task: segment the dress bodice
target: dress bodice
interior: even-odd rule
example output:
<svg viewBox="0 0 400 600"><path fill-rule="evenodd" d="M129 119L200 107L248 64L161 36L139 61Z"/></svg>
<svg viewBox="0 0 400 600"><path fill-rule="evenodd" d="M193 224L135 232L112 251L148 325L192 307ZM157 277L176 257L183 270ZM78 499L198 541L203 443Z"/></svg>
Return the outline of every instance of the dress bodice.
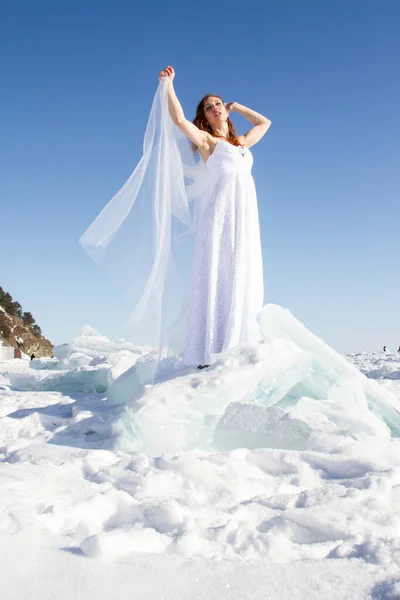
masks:
<svg viewBox="0 0 400 600"><path fill-rule="evenodd" d="M249 149L241 146L235 146L224 140L220 140L216 145L214 151L208 159L206 165L212 174L217 174L230 173L234 172L237 174L250 174L253 163L253 156Z"/></svg>

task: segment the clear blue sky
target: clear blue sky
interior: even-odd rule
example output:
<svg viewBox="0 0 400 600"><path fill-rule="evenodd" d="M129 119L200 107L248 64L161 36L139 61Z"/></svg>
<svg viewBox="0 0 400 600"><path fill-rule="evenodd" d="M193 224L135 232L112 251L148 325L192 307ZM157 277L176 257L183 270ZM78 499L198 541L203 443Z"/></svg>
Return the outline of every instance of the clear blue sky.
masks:
<svg viewBox="0 0 400 600"><path fill-rule="evenodd" d="M1 110L0 187L0 285L29 310L54 344L69 340L85 322L112 338L123 335L127 307L97 265L91 262L79 245L77 239L130 174L141 155L143 135L159 72L167 63L175 66L177 92L188 118L193 118L196 104L205 93L213 92L256 109L273 120L269 133L254 150L254 175L258 192L265 271L265 300L288 307L305 325L341 352L380 349L384 343L394 350L400 342L400 263L399 240L400 210L400 2L396 0L302 0L204 2L135 3L130 0L2 0L0 11ZM246 122L237 116L238 130L246 130Z"/></svg>

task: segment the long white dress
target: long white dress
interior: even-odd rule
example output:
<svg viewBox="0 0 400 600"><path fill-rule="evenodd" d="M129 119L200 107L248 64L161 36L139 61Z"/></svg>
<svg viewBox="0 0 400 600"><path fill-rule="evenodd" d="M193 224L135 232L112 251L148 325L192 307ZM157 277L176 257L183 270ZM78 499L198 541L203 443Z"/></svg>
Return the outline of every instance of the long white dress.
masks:
<svg viewBox="0 0 400 600"><path fill-rule="evenodd" d="M253 159L250 149L235 146L220 139L206 164L210 175L210 182L201 200L202 211L199 219L187 327L184 360L187 365L210 364L218 353L240 344L256 342L259 338L257 316L263 305L263 270L256 190L251 172Z"/></svg>

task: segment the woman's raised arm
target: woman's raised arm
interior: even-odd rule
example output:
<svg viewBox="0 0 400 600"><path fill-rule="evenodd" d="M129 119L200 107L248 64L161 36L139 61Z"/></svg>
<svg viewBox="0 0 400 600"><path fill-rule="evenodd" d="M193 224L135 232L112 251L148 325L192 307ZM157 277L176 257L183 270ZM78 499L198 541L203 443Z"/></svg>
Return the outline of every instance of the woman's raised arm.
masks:
<svg viewBox="0 0 400 600"><path fill-rule="evenodd" d="M265 135L271 124L270 120L259 113L247 107L236 102L232 102L226 105L226 107L229 112L234 111L240 114L249 120L254 125L245 135L241 136L243 145L248 148L255 144Z"/></svg>
<svg viewBox="0 0 400 600"><path fill-rule="evenodd" d="M186 136L195 144L200 148L208 147L208 140L207 133L198 128L185 117L183 109L176 95L173 84L173 80L175 76L175 71L170 65L160 72L160 79L166 79L166 85L168 85L168 96L169 110L173 121Z"/></svg>

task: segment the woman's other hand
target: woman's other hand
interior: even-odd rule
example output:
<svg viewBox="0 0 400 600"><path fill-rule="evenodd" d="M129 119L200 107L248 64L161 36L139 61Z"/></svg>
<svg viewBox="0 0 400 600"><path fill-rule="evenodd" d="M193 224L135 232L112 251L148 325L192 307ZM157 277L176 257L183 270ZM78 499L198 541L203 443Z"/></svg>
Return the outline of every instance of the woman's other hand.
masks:
<svg viewBox="0 0 400 600"><path fill-rule="evenodd" d="M236 102L230 102L225 104L225 107L229 115L235 108Z"/></svg>

